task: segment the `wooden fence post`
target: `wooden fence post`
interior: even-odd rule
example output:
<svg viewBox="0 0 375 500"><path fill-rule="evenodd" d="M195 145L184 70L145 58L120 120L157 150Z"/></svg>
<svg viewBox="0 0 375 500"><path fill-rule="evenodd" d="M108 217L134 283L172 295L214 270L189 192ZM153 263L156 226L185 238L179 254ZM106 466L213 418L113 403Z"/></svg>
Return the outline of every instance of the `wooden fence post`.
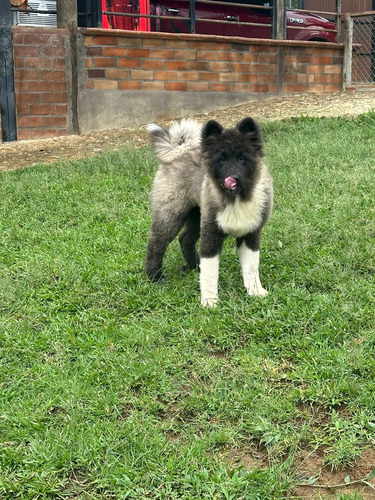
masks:
<svg viewBox="0 0 375 500"><path fill-rule="evenodd" d="M77 0L57 0L57 24L59 28L68 28L70 33L70 50L71 72L71 111L73 132L79 134L78 102L78 59L77 50L78 28L78 21Z"/></svg>
<svg viewBox="0 0 375 500"><path fill-rule="evenodd" d="M17 140L17 128L14 79L14 66L13 43L13 37L11 25L11 7L10 0L1 0L0 3L0 95L2 139L4 142L8 142Z"/></svg>
<svg viewBox="0 0 375 500"><path fill-rule="evenodd" d="M352 75L353 53L353 20L349 13L345 15L344 34L344 65L343 71L344 73L343 77L344 90L348 86L352 84Z"/></svg>
<svg viewBox="0 0 375 500"><path fill-rule="evenodd" d="M286 15L285 0L276 0L273 2L272 19L272 38L277 39L286 39Z"/></svg>

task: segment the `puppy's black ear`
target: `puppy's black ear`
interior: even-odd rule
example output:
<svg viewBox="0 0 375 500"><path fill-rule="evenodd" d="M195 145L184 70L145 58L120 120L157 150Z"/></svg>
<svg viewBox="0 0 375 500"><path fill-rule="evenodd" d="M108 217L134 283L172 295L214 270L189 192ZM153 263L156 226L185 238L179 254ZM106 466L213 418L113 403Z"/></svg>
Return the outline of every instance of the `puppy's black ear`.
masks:
<svg viewBox="0 0 375 500"><path fill-rule="evenodd" d="M224 129L218 122L214 120L210 120L205 126L202 133L202 139L206 139L211 136L217 136L221 135Z"/></svg>
<svg viewBox="0 0 375 500"><path fill-rule="evenodd" d="M262 133L259 125L251 117L247 117L238 123L236 127L242 134L247 135L249 134L249 138L253 145L256 150L261 150L263 145Z"/></svg>

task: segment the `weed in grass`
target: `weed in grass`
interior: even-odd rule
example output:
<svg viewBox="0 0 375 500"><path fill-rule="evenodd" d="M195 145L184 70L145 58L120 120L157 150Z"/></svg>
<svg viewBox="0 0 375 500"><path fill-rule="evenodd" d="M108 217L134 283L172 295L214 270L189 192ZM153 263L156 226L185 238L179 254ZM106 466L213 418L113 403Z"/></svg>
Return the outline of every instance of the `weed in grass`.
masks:
<svg viewBox="0 0 375 500"><path fill-rule="evenodd" d="M357 465L362 448L373 445L375 398L374 239L373 113L356 119L302 119L264 125L267 154L275 182L275 211L263 235L261 279L270 294L261 301L247 296L243 288L233 240L225 241L220 274L220 305L212 312L199 307L198 272L182 274L178 271L182 260L177 242L171 244L164 261L168 281L160 285L149 284L144 275L143 264L150 222L149 191L156 163L148 148L122 151L85 160L0 174L0 392L0 498L56 498L203 499L280 499L292 494L298 462L297 450L323 450L327 468ZM262 461L234 461L232 457L262 449ZM341 494L341 498L361 498L355 493Z"/></svg>

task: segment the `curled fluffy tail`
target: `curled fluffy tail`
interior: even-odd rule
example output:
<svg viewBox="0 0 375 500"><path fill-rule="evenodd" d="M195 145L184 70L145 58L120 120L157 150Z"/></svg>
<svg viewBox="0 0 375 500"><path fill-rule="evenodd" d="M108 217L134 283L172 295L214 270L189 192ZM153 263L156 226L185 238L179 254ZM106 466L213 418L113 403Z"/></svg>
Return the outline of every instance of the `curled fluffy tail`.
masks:
<svg viewBox="0 0 375 500"><path fill-rule="evenodd" d="M202 126L194 120L188 120L184 119L180 122L176 122L171 126L169 130L163 128L153 123L148 125L146 130L150 133L152 148L157 158L164 163L171 163L184 154L195 150L201 146L201 132Z"/></svg>

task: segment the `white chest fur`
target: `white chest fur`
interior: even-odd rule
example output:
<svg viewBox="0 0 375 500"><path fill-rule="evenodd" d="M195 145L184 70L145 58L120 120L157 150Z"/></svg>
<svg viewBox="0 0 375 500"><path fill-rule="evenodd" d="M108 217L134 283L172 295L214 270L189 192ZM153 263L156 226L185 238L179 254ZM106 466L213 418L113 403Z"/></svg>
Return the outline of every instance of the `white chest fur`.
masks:
<svg viewBox="0 0 375 500"><path fill-rule="evenodd" d="M263 210L267 200L267 195L261 183L255 189L252 197L250 201L242 201L237 197L233 203L229 205L223 210L217 214L216 220L221 230L225 233L234 237L241 237L256 230L262 222Z"/></svg>

